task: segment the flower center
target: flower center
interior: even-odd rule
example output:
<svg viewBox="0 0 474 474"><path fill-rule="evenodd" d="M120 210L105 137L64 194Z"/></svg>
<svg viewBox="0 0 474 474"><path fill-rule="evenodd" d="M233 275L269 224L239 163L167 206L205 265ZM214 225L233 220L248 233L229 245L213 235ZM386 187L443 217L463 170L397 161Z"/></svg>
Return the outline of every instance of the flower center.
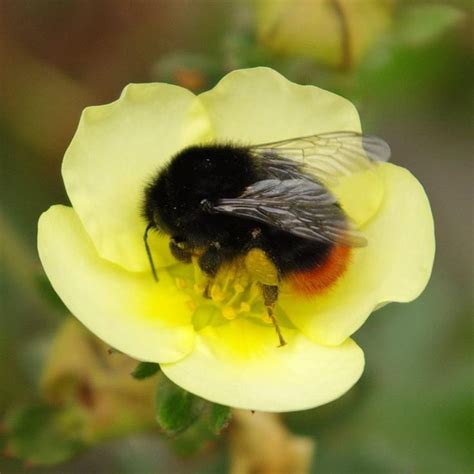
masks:
<svg viewBox="0 0 474 474"><path fill-rule="evenodd" d="M227 320L232 320L238 317L248 317L257 319L271 325L272 321L268 314L262 294L262 285L278 285L278 278L276 269L260 249L251 250L244 258L238 258L228 264L222 266L214 278L209 278L199 267L197 257L193 257L191 265L177 265L170 271L178 288L189 296L188 304L193 314L193 323L197 330L209 325L219 324Z"/></svg>

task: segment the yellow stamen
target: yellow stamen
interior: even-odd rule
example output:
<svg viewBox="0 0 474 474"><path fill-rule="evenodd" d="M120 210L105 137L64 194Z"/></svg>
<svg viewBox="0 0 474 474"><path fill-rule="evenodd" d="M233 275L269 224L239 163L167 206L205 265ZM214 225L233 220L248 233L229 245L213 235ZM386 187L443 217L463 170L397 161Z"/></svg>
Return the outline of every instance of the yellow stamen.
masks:
<svg viewBox="0 0 474 474"><path fill-rule="evenodd" d="M250 288L248 296L245 301L251 306L252 306L255 301L257 299L262 297L260 288L256 282L253 282Z"/></svg>
<svg viewBox="0 0 474 474"><path fill-rule="evenodd" d="M224 282L223 287L223 292L227 292L229 284L235 280L237 271L237 265L228 266L225 270Z"/></svg>
<svg viewBox="0 0 474 474"><path fill-rule="evenodd" d="M222 311L223 316L227 319L229 320L236 319L234 318L238 315L237 314L234 308L230 306L225 306Z"/></svg>
<svg viewBox="0 0 474 474"><path fill-rule="evenodd" d="M269 325L273 324L279 338L280 346L286 344L281 332L277 321L273 314L273 306L266 306L266 313L262 311L265 302L262 292L262 285L278 286L278 275L273 264L262 251L255 248L248 258L235 261L231 264L221 268L215 276L211 278L200 270L198 256L192 256L193 272L189 277L184 277L180 274L174 278L177 288L184 291L192 298L186 302L187 306L193 314L193 323L199 330L223 317L227 320L232 320L238 317L247 317L259 319ZM204 305L205 298L210 298L212 302L208 300Z"/></svg>
<svg viewBox="0 0 474 474"><path fill-rule="evenodd" d="M225 298L225 294L222 290L218 284L213 284L211 290L210 294L212 299L217 302L222 302Z"/></svg>
<svg viewBox="0 0 474 474"><path fill-rule="evenodd" d="M194 290L197 294L202 295L205 289L205 285L200 284L196 283L195 283L193 287Z"/></svg>

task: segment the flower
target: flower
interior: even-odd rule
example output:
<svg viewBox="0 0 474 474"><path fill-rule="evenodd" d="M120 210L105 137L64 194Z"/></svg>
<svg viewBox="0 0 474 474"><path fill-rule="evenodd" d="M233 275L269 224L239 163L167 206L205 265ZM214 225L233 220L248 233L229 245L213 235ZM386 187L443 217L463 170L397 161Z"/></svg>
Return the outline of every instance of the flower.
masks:
<svg viewBox="0 0 474 474"><path fill-rule="evenodd" d="M298 55L311 58L332 66L341 66L348 69L358 64L389 28L393 9L391 0L373 0L361 2L350 0L316 0L295 2L291 0L258 0L256 4L256 25L260 42L276 53Z"/></svg>
<svg viewBox="0 0 474 474"><path fill-rule="evenodd" d="M243 295L237 281L225 273L210 302L199 293L200 275L194 274L196 266L177 263L168 251L168 238L151 235L150 243L160 278L158 284L153 280L142 239L146 224L140 213L145 185L171 156L190 144L215 140L255 144L332 131L361 131L357 111L348 100L313 86L296 85L268 67L234 71L222 79L214 89L197 96L182 88L166 84L129 84L118 101L108 105L86 108L64 159L62 173L72 207L53 206L40 217L38 243L40 258L53 287L71 311L85 326L113 347L137 359L160 363L164 373L180 387L212 401L234 407L278 412L305 409L324 404L342 395L357 381L364 369L363 352L350 337L375 309L391 301L407 302L417 297L429 280L434 254L434 236L431 210L422 186L406 169L385 163L345 178L333 190L347 214L355 221L370 242L365 248L353 249L348 267L337 280L312 300L283 291L275 312L288 344L279 348L273 326L252 312L253 301L240 301L238 308L230 304Z"/></svg>

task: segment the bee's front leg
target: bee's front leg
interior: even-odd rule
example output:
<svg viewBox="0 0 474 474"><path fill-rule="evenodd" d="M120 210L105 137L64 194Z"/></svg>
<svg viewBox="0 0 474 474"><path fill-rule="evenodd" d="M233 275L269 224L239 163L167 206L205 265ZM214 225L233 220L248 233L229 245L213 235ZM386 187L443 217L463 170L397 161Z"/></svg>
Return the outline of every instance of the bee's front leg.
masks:
<svg viewBox="0 0 474 474"><path fill-rule="evenodd" d="M186 240L176 236L175 236L170 239L169 245L170 251L175 258L179 261L183 263L191 263L193 254L193 249Z"/></svg>
<svg viewBox="0 0 474 474"><path fill-rule="evenodd" d="M221 249L221 246L219 242L213 242L207 249L199 258L198 262L201 269L208 277L208 281L204 290L203 295L206 298L211 298L210 291L214 278L218 271L224 260L224 255Z"/></svg>
<svg viewBox="0 0 474 474"><path fill-rule="evenodd" d="M198 262L200 267L203 272L207 274L211 278L215 276L219 268L222 264L224 260L224 255L221 249L221 246L219 242L213 242L202 254L199 258Z"/></svg>

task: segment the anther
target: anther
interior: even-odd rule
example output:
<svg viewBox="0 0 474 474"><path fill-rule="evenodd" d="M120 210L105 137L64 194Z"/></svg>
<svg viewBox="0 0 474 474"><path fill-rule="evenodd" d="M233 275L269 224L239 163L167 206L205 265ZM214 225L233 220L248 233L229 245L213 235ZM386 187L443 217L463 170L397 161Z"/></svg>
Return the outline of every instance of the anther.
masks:
<svg viewBox="0 0 474 474"><path fill-rule="evenodd" d="M237 315L235 310L233 307L229 306L225 306L222 311L223 317L229 320L230 320L234 319Z"/></svg>
<svg viewBox="0 0 474 474"><path fill-rule="evenodd" d="M219 302L223 301L225 299L225 295L219 286L220 285L214 284L212 287L210 292L211 296L211 297L214 301Z"/></svg>
<svg viewBox="0 0 474 474"><path fill-rule="evenodd" d="M177 277L175 280L176 285L178 289L183 289L187 288L187 283L183 278Z"/></svg>
<svg viewBox="0 0 474 474"><path fill-rule="evenodd" d="M201 284L195 283L193 286L194 291L198 294L201 295L203 294L206 288L206 286Z"/></svg>

